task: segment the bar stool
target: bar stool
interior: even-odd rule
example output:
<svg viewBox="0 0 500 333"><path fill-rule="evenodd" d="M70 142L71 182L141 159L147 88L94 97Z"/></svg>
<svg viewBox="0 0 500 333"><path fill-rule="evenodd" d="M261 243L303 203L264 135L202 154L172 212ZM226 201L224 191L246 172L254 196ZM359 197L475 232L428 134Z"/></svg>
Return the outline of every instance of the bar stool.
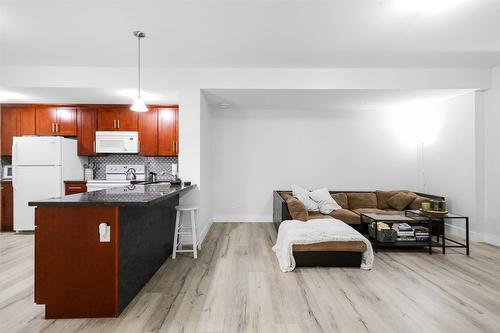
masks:
<svg viewBox="0 0 500 333"><path fill-rule="evenodd" d="M175 207L176 211L177 211L176 216L175 233L174 237L172 259L176 259L176 253L185 252L192 252L195 259L197 258L197 249L196 222L196 217L199 207L194 205L179 205ZM179 235L192 235L192 250L183 250L181 244ZM185 228L180 220L185 212L190 212L191 228ZM180 246L181 250L177 248Z"/></svg>

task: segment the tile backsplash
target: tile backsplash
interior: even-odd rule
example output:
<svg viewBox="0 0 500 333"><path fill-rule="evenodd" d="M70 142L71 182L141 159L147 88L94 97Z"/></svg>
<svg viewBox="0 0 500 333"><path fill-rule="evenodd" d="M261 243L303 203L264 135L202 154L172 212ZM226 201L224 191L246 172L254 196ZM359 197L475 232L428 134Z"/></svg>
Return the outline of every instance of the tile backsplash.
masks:
<svg viewBox="0 0 500 333"><path fill-rule="evenodd" d="M159 180L168 180L171 178L172 164L178 164L178 157L147 157L129 154L117 154L115 155L100 156L94 157L89 157L89 163L95 163L94 176L95 179L105 179L105 166L108 164L140 164L146 166L146 178L150 172L156 172ZM164 171L165 175L161 175Z"/></svg>

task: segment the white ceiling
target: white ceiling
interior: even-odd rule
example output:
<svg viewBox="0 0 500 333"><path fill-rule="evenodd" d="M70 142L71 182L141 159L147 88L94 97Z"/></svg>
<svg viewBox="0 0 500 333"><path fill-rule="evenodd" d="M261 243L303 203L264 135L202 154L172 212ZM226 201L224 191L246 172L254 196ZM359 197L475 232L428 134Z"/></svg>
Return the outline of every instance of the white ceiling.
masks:
<svg viewBox="0 0 500 333"><path fill-rule="evenodd" d="M148 34L143 43L143 62L145 66L183 67L490 67L500 64L500 1L496 0L235 0L105 0L79 1L57 0L14 0L1 2L0 10L0 65L81 66L135 66L136 44L131 32L139 28ZM437 13L400 9L396 3L408 2L421 3L453 2L457 5Z"/></svg>
<svg viewBox="0 0 500 333"><path fill-rule="evenodd" d="M122 104L131 103L136 96L137 90L131 89L79 88L37 88L16 88L13 96L9 96L8 103L37 103L42 104L46 103L67 104ZM164 90L149 90L140 92L146 103L150 104L171 105L179 104L179 95L178 91ZM0 98L3 90L0 87Z"/></svg>
<svg viewBox="0 0 500 333"><path fill-rule="evenodd" d="M417 104L441 101L470 92L470 90L347 90L266 90L210 89L203 92L213 110L224 109L283 109L330 110L367 110L388 109Z"/></svg>

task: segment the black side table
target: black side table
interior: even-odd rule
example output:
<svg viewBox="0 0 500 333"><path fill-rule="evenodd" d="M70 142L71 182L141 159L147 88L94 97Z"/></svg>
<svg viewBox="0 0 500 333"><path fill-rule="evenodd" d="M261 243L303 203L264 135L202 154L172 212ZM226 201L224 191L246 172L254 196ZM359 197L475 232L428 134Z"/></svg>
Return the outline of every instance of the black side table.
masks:
<svg viewBox="0 0 500 333"><path fill-rule="evenodd" d="M470 254L469 239L469 217L450 213L442 216L438 216L426 213L419 210L406 210L405 215L409 217L417 216L429 218L432 222L436 222L442 224L442 235L437 234L437 241L438 245L432 245L442 248L442 253L445 254L446 252L446 248L466 248L466 255L469 256ZM446 237L445 230L445 222L448 221L452 222L458 220L463 220L465 223L465 243L462 243L450 238ZM455 245L446 245L446 240L454 244Z"/></svg>

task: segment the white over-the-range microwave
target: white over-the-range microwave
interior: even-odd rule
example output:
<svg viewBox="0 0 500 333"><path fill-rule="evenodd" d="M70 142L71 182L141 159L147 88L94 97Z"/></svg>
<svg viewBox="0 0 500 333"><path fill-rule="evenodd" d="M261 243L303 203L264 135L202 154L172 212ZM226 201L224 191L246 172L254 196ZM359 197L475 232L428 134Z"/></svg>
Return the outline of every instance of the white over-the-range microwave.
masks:
<svg viewBox="0 0 500 333"><path fill-rule="evenodd" d="M96 153L139 153L139 145L138 132L132 131L97 131L95 145Z"/></svg>

